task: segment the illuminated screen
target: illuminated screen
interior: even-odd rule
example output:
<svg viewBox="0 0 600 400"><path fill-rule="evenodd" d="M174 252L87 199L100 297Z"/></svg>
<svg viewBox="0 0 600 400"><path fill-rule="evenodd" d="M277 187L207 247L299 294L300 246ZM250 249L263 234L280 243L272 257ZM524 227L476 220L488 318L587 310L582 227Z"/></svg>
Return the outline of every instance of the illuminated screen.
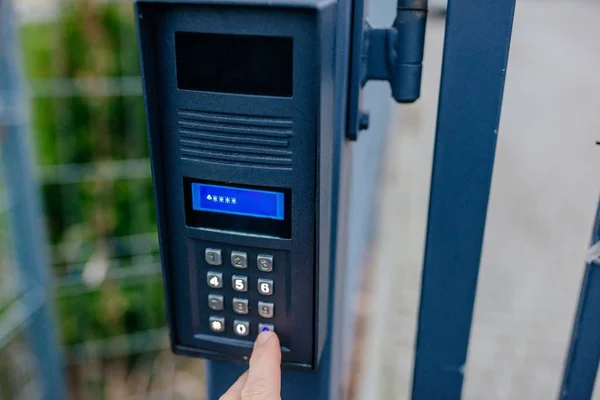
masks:
<svg viewBox="0 0 600 400"><path fill-rule="evenodd" d="M280 220L284 220L284 210L285 204L284 193L213 185L198 183L192 183L192 208L196 211L202 211L244 216L259 218L266 218Z"/></svg>
<svg viewBox="0 0 600 400"><path fill-rule="evenodd" d="M184 186L186 221L187 226L193 228L205 228L236 232L244 234L255 234L271 236L282 238L291 238L292 230L292 199L291 190L287 188L258 187L199 180L185 177L183 181Z"/></svg>

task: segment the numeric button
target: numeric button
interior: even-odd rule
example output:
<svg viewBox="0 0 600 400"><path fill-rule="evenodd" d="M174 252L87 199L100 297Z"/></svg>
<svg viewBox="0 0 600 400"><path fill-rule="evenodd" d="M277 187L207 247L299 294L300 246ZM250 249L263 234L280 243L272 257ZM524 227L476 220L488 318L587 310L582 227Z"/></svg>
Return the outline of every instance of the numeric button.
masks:
<svg viewBox="0 0 600 400"><path fill-rule="evenodd" d="M219 295L212 295L212 294L208 296L208 300L209 308L216 311L222 311L224 308L224 300L223 296Z"/></svg>
<svg viewBox="0 0 600 400"><path fill-rule="evenodd" d="M247 292L248 290L248 279L247 277L239 276L234 275L233 277L232 275L232 285L234 290L238 292Z"/></svg>
<svg viewBox="0 0 600 400"><path fill-rule="evenodd" d="M250 325L248 321L235 320L234 323L234 331L236 335L241 336L248 336L249 334L250 329Z"/></svg>
<svg viewBox="0 0 600 400"><path fill-rule="evenodd" d="M248 266L247 257L247 253L243 252L233 251L231 254L231 264L236 268L242 269L246 269Z"/></svg>
<svg viewBox="0 0 600 400"><path fill-rule="evenodd" d="M207 283L210 287L215 289L219 289L223 287L223 277L222 273L211 272L207 272Z"/></svg>
<svg viewBox="0 0 600 400"><path fill-rule="evenodd" d="M208 264L214 266L218 266L222 265L222 258L221 253L222 253L220 249L206 249L205 252L205 259Z"/></svg>
<svg viewBox="0 0 600 400"><path fill-rule="evenodd" d="M273 280L263 279L258 279L258 290L262 295L269 296L273 295L273 287L274 285Z"/></svg>
<svg viewBox="0 0 600 400"><path fill-rule="evenodd" d="M269 255L258 255L257 260L257 265L259 270L263 272L272 272L273 270L273 256Z"/></svg>
<svg viewBox="0 0 600 400"><path fill-rule="evenodd" d="M247 299L243 299L235 298L233 300L233 308L236 313L243 315L245 315L249 313L249 303Z"/></svg>
<svg viewBox="0 0 600 400"><path fill-rule="evenodd" d="M274 305L273 303L265 302L258 302L258 312L261 317L269 319L274 317Z"/></svg>

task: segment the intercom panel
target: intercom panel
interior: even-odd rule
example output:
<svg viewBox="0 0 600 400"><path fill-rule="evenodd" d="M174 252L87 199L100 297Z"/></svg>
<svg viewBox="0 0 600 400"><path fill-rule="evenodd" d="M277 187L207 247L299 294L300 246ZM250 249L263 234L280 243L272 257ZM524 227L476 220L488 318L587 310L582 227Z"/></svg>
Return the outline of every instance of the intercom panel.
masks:
<svg viewBox="0 0 600 400"><path fill-rule="evenodd" d="M176 353L218 359L247 361L257 334L264 329L274 330L280 336L284 366L313 369L318 361L327 328L328 265L330 253L332 143L333 139L334 2L243 2L155 1L136 1L156 207L172 347Z"/></svg>

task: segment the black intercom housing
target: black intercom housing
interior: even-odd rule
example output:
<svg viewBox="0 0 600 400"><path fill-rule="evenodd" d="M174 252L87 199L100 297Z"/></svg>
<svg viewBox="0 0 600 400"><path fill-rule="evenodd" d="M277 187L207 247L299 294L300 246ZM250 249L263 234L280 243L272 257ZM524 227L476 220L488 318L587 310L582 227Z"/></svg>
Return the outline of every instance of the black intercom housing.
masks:
<svg viewBox="0 0 600 400"><path fill-rule="evenodd" d="M331 226L333 120L334 104L334 59L335 1L170 1L136 0L135 7L138 24L152 168L171 345L174 353L222 360L247 361L260 328L274 329L281 339L284 366L306 369L316 368L326 338Z"/></svg>

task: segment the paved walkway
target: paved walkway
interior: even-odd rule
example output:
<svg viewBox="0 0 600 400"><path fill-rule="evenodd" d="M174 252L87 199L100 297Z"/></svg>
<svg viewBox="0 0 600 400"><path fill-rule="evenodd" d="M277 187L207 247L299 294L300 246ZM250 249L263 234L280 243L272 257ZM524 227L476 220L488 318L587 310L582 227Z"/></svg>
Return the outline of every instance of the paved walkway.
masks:
<svg viewBox="0 0 600 400"><path fill-rule="evenodd" d="M464 399L556 399L583 270L583 262L599 193L600 171L600 148L593 143L600 138L600 48L600 3L591 1L522 1L518 2L483 257L464 391ZM417 105L397 108L387 156L378 221L377 269L367 337L369 351L364 355L360 399L408 399L411 377L422 259L444 28L441 20L431 20L428 31L423 97Z"/></svg>

